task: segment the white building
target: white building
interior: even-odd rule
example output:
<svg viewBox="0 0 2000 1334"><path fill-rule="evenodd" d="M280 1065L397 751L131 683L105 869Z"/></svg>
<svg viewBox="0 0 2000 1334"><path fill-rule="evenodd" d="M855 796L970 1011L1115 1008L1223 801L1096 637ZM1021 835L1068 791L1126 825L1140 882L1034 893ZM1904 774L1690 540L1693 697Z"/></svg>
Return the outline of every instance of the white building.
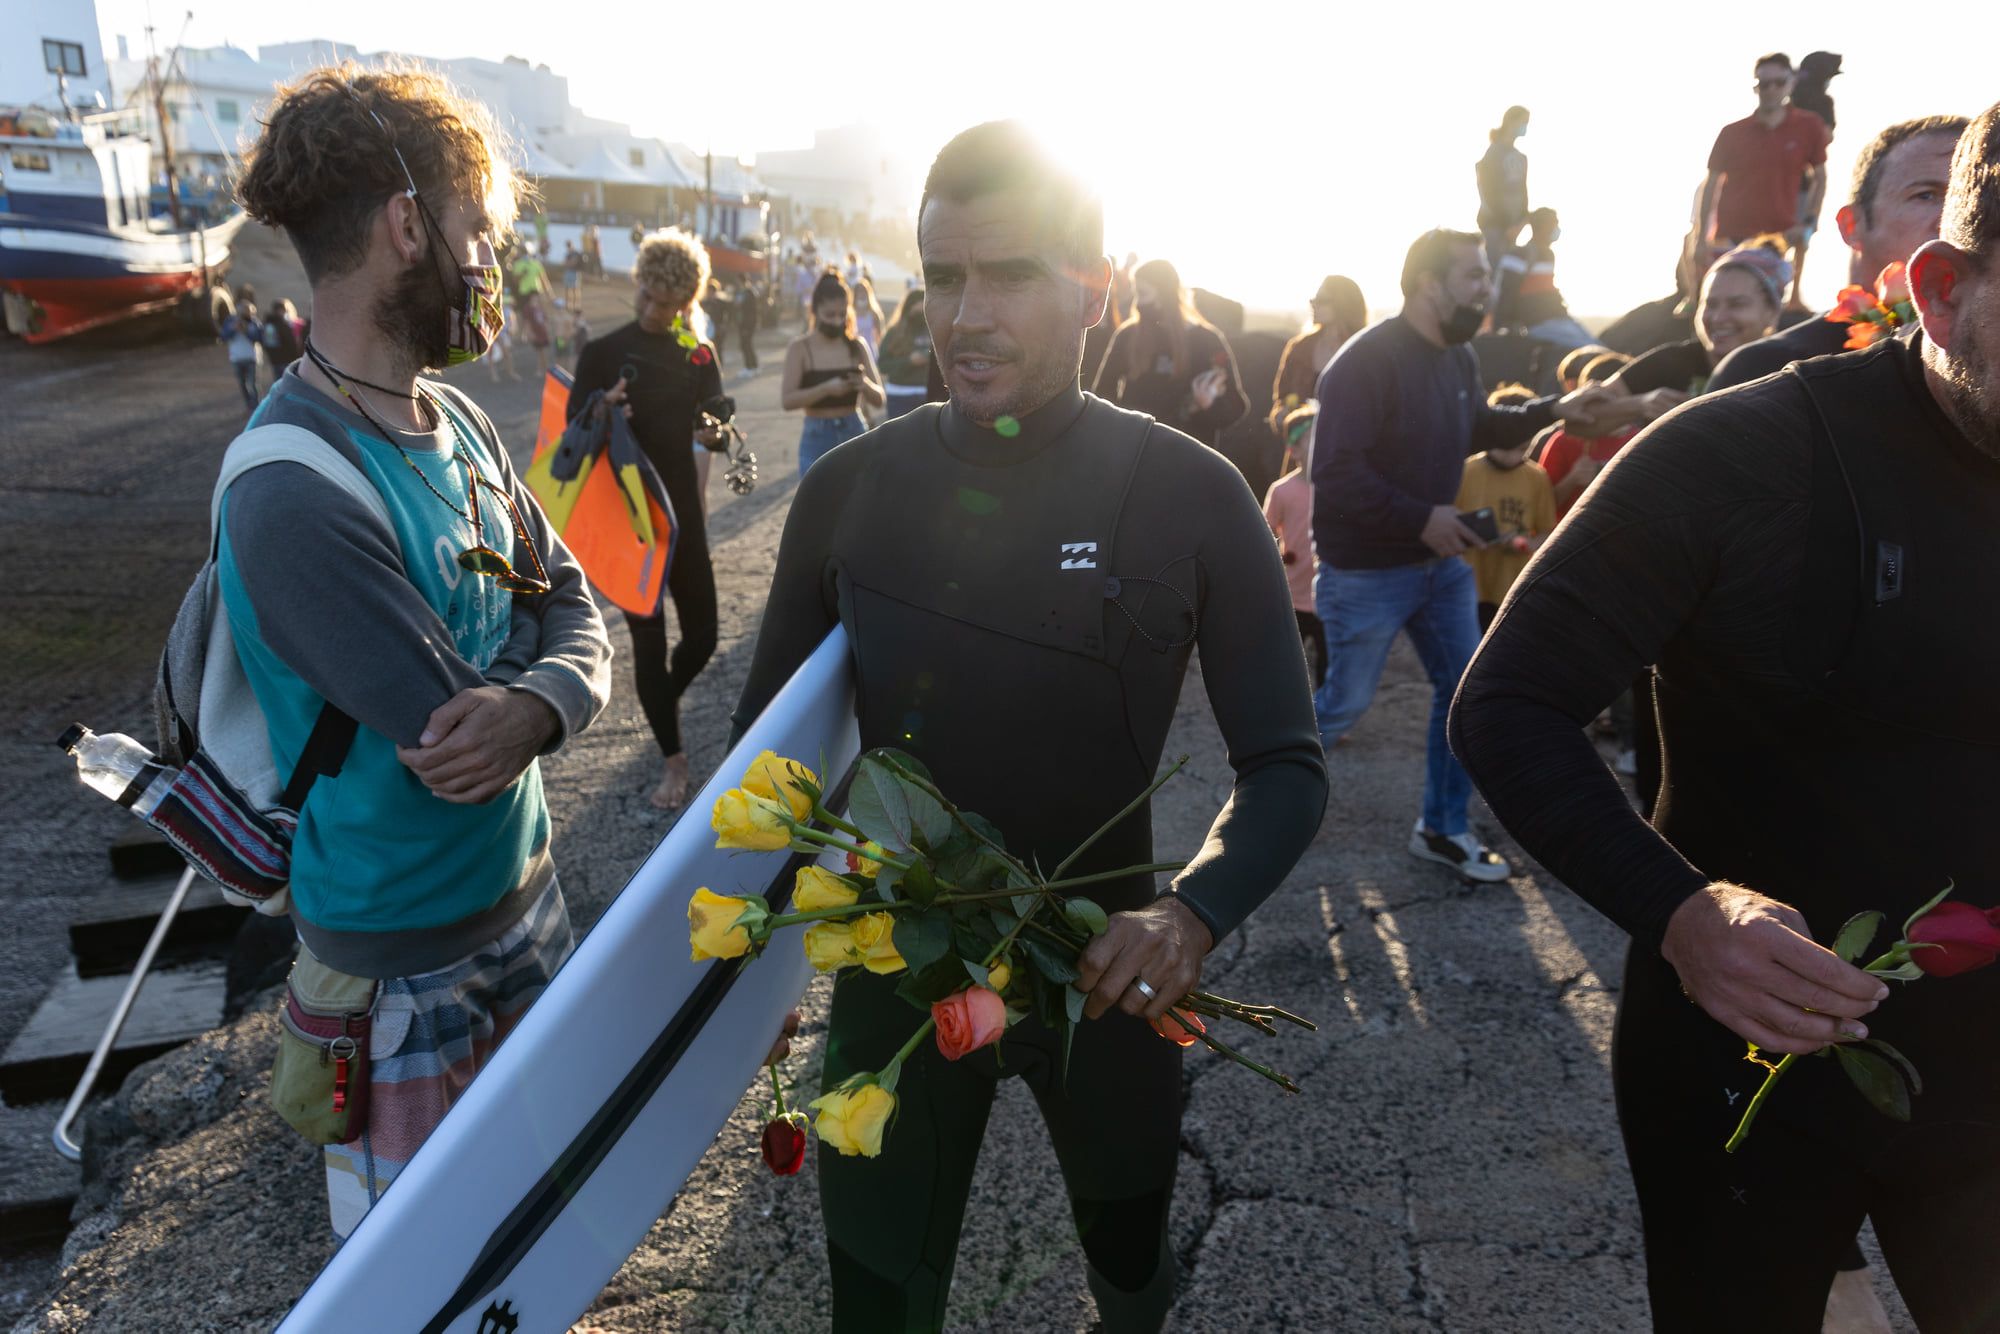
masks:
<svg viewBox="0 0 2000 1334"><path fill-rule="evenodd" d="M859 125L816 131L812 149L758 153L755 173L773 192L785 195L803 211L833 213L843 218L892 220L913 215L920 194L923 167L911 158L890 148L880 129Z"/></svg>
<svg viewBox="0 0 2000 1334"><path fill-rule="evenodd" d="M92 111L113 105L112 86L102 53L94 0L5 0L0 6L0 105L58 108L65 93L71 106Z"/></svg>
<svg viewBox="0 0 2000 1334"><path fill-rule="evenodd" d="M227 45L209 48L182 48L172 53L162 53L157 62L163 84L162 95L176 167L188 174L226 179L234 162L260 133L260 121L286 72L265 63L240 48ZM149 80L149 60L123 57L128 44L120 38L121 58L111 61L113 84L119 103L139 109L145 117L147 135L157 145L159 137Z"/></svg>

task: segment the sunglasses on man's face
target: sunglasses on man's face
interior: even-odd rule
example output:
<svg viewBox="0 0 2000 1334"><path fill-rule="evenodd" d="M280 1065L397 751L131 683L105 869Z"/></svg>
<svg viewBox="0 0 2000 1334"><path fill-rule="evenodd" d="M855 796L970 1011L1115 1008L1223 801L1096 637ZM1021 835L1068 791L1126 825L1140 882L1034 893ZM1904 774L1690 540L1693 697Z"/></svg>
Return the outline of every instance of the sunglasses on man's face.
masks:
<svg viewBox="0 0 2000 1334"><path fill-rule="evenodd" d="M483 534L478 505L479 487L485 486L499 496L509 511L517 538L533 564L535 577L516 571L503 553L481 543L458 553L457 562L466 571L493 578L498 586L514 593L533 596L547 593L552 590L546 572L532 543L529 539L513 501L502 488L479 475L467 459L465 463L472 483L468 488L469 507L475 532Z"/></svg>

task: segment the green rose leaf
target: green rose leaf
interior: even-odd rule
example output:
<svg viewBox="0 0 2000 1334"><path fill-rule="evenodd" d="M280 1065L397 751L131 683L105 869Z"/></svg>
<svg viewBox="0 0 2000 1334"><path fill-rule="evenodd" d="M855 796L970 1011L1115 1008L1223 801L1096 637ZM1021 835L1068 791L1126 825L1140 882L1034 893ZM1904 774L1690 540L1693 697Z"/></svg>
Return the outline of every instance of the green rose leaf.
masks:
<svg viewBox="0 0 2000 1334"><path fill-rule="evenodd" d="M904 872L899 882L900 887L906 896L927 905L934 901L938 892L937 882L928 864L919 858Z"/></svg>
<svg viewBox="0 0 2000 1334"><path fill-rule="evenodd" d="M1914 1064L1894 1046L1883 1040L1870 1038L1855 1045L1878 1053L1892 1062L1908 1082L1912 1095L1921 1095L1923 1088L1922 1080Z"/></svg>
<svg viewBox="0 0 2000 1334"><path fill-rule="evenodd" d="M1834 1049L1843 1070L1861 1093L1879 1112L1899 1122L1907 1122L1910 1118L1909 1089L1896 1066L1883 1057L1871 1051L1844 1044L1837 1044Z"/></svg>
<svg viewBox="0 0 2000 1334"><path fill-rule="evenodd" d="M1889 980L1914 981L1924 976L1923 971L1915 962L1911 961L1890 969L1874 970L1872 975Z"/></svg>
<svg viewBox="0 0 2000 1334"><path fill-rule="evenodd" d="M873 880L876 893L884 902L895 902L898 896L896 890L905 873L902 867L884 864Z"/></svg>
<svg viewBox="0 0 2000 1334"><path fill-rule="evenodd" d="M1064 989L1064 1000L1065 1012L1070 1023L1074 1024L1082 1021L1087 995L1073 986Z"/></svg>
<svg viewBox="0 0 2000 1334"><path fill-rule="evenodd" d="M1073 964L1044 942L1030 935L1024 934L1017 937L1017 941L1037 970L1052 983L1067 984L1075 981L1079 975Z"/></svg>
<svg viewBox="0 0 2000 1334"><path fill-rule="evenodd" d="M927 782L933 782L930 772L916 757L907 752L891 747L880 747L868 752L868 758L878 758L893 767L898 768Z"/></svg>
<svg viewBox="0 0 2000 1334"><path fill-rule="evenodd" d="M990 987L990 972L985 966L970 959L960 959L975 985L982 987Z"/></svg>
<svg viewBox="0 0 2000 1334"><path fill-rule="evenodd" d="M1878 911L1869 911L1854 915L1843 925L1834 942L1833 951L1844 961L1853 962L1865 951L1874 938L1884 915Z"/></svg>
<svg viewBox="0 0 2000 1334"><path fill-rule="evenodd" d="M958 829L943 806L924 788L906 779L899 779L904 800L910 815L915 836L925 850L941 848L949 842Z"/></svg>
<svg viewBox="0 0 2000 1334"><path fill-rule="evenodd" d="M966 986L966 976L962 961L955 957L947 955L918 970L907 971L898 977L896 994L927 1015L933 1003L943 1000Z"/></svg>
<svg viewBox="0 0 2000 1334"><path fill-rule="evenodd" d="M904 784L886 765L871 757L862 761L850 789L848 818L871 840L892 851L911 850L914 826Z"/></svg>
<svg viewBox="0 0 2000 1334"><path fill-rule="evenodd" d="M892 939L897 951L912 972L921 970L946 956L951 946L952 920L949 912L941 908L918 912L906 911L898 915L893 928Z"/></svg>
<svg viewBox="0 0 2000 1334"><path fill-rule="evenodd" d="M1107 915L1100 905L1087 898L1073 898L1062 901L1062 913L1071 925L1080 931L1093 936L1104 934L1108 928Z"/></svg>

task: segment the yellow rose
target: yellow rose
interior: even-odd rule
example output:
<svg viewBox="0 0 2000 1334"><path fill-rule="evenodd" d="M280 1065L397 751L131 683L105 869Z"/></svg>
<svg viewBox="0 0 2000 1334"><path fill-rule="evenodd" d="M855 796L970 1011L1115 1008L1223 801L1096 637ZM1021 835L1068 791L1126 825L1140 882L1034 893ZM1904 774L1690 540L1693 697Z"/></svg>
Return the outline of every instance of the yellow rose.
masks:
<svg viewBox="0 0 2000 1334"><path fill-rule="evenodd" d="M871 859L850 851L846 855L847 866L850 872L866 877L874 877L882 870L881 861ZM877 842L870 840L863 845L867 851L880 855L884 853L884 848Z"/></svg>
<svg viewBox="0 0 2000 1334"><path fill-rule="evenodd" d="M810 924L803 934L804 949L811 966L822 973L862 962L862 955L855 949L854 927L846 921L825 921Z"/></svg>
<svg viewBox="0 0 2000 1334"><path fill-rule="evenodd" d="M742 791L786 804L794 818L805 821L814 809L812 797L796 785L794 780L800 778L817 786L816 778L812 771L800 763L779 757L769 750L764 750L755 757L746 771L741 784Z"/></svg>
<svg viewBox="0 0 2000 1334"><path fill-rule="evenodd" d="M793 910L801 912L848 906L858 901L858 891L835 874L816 866L806 866L797 873L793 898Z"/></svg>
<svg viewBox="0 0 2000 1334"><path fill-rule="evenodd" d="M717 895L705 887L698 889L691 898L688 909L692 962L712 958L735 958L744 955L752 944L749 918L757 916L750 901L743 898Z"/></svg>
<svg viewBox="0 0 2000 1334"><path fill-rule="evenodd" d="M717 848L768 851L784 849L791 843L791 832L785 821L787 807L776 800L737 789L731 789L718 798L712 814L712 827L718 836Z"/></svg>
<svg viewBox="0 0 2000 1334"><path fill-rule="evenodd" d="M995 992L1003 991L1011 978L1011 970L1008 964L1004 960L995 963L988 969L988 985Z"/></svg>
<svg viewBox="0 0 2000 1334"><path fill-rule="evenodd" d="M866 1084L849 1091L834 1091L809 1104L818 1112L814 1127L822 1142L844 1155L858 1155L871 1158L880 1155L883 1133L898 1104L895 1095L876 1084Z"/></svg>
<svg viewBox="0 0 2000 1334"><path fill-rule="evenodd" d="M894 915L887 912L873 912L861 916L853 922L853 941L861 963L871 972L886 975L901 971L907 966L896 949L892 938Z"/></svg>

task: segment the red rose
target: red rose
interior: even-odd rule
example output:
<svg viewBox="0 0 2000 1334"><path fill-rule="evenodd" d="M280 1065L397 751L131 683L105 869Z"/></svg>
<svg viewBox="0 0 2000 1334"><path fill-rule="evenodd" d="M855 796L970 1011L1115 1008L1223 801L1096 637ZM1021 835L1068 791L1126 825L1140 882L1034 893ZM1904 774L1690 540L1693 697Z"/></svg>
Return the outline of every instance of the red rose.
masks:
<svg viewBox="0 0 2000 1334"><path fill-rule="evenodd" d="M698 366L707 366L713 359L712 354L707 346L697 346L690 356L691 363Z"/></svg>
<svg viewBox="0 0 2000 1334"><path fill-rule="evenodd" d="M1910 926L1906 937L1912 944L1926 946L1911 950L1911 958L1928 976L1952 976L1992 965L2000 956L2000 910L1984 911L1964 902L1946 901L1936 906Z"/></svg>
<svg viewBox="0 0 2000 1334"><path fill-rule="evenodd" d="M763 1159L774 1174L784 1176L797 1174L801 1170L806 1148L806 1118L800 1112L787 1112L768 1123L762 1134L761 1147Z"/></svg>
<svg viewBox="0 0 2000 1334"><path fill-rule="evenodd" d="M1006 1004L995 991L984 987L972 987L933 1004L932 1012L935 1023L937 1045L944 1058L954 1061L971 1052L997 1041L1007 1026Z"/></svg>

